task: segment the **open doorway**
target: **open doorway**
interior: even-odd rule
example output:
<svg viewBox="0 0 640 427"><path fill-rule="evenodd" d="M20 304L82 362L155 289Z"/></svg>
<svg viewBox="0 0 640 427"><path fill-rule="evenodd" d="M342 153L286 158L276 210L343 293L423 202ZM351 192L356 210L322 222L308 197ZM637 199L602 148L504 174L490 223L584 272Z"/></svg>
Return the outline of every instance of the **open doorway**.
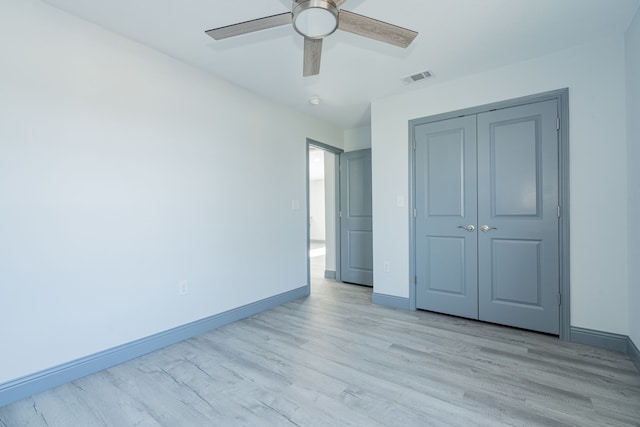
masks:
<svg viewBox="0 0 640 427"><path fill-rule="evenodd" d="M325 198L328 193L325 189L325 151L314 147L310 147L309 152L309 230L310 246L309 253L311 268L311 276L312 282L320 276L324 277L324 272L327 265L327 256L326 252L327 240L327 223L326 202Z"/></svg>
<svg viewBox="0 0 640 427"><path fill-rule="evenodd" d="M340 150L308 139L308 202L309 272L310 284L318 283L326 279L339 280L339 216L338 212L339 206L338 178Z"/></svg>

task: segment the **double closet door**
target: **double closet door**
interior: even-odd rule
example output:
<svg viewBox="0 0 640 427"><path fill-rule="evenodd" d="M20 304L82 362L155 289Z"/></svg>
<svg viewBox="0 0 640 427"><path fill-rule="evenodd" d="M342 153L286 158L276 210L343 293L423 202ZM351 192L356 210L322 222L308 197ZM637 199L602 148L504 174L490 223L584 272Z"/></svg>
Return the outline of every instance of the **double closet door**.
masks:
<svg viewBox="0 0 640 427"><path fill-rule="evenodd" d="M419 125L414 128L415 146L415 210L416 302L417 308L553 334L559 334L559 238L557 101L539 102L472 115Z"/></svg>

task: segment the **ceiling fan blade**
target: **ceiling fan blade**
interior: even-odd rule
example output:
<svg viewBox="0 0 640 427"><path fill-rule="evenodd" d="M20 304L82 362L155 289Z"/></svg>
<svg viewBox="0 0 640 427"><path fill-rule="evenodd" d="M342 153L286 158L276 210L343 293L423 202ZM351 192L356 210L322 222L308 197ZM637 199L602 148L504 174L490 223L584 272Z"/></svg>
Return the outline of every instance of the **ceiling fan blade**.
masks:
<svg viewBox="0 0 640 427"><path fill-rule="evenodd" d="M391 44L400 47L404 48L408 47L418 34L417 32L410 30L384 22L343 10L339 11L339 29L355 34Z"/></svg>
<svg viewBox="0 0 640 427"><path fill-rule="evenodd" d="M292 23L292 14L288 12L280 14L248 21L231 25L213 29L206 31L206 34L217 40L245 34L288 24Z"/></svg>
<svg viewBox="0 0 640 427"><path fill-rule="evenodd" d="M321 56L322 50L322 39L314 39L304 38L304 55L303 76L306 77L316 75L318 75L320 71Z"/></svg>

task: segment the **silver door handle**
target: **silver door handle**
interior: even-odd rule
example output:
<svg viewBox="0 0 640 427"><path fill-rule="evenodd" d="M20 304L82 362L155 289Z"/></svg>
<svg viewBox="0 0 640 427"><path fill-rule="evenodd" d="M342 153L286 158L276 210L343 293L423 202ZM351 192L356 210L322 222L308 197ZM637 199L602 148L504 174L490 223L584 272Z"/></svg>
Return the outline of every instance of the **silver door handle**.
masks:
<svg viewBox="0 0 640 427"><path fill-rule="evenodd" d="M488 225L484 225L480 227L480 230L485 233L493 229L497 229L497 227L489 227Z"/></svg>
<svg viewBox="0 0 640 427"><path fill-rule="evenodd" d="M458 226L458 228L464 229L469 232L473 232L475 230L475 226L470 224L471 225L463 226Z"/></svg>

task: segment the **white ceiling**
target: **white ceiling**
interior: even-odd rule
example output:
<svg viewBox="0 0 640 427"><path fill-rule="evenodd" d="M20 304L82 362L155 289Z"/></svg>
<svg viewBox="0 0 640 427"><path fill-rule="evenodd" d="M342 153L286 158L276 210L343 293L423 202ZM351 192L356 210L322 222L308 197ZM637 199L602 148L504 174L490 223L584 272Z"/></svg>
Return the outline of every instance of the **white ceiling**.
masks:
<svg viewBox="0 0 640 427"><path fill-rule="evenodd" d="M214 74L274 101L332 122L346 129L370 123L370 102L375 99L456 78L563 49L608 34L620 34L626 30L640 4L640 0L349 0L342 7L347 10L417 31L419 35L407 50L339 31L325 39L320 76L302 78L303 40L289 25L216 42L205 34L205 30L261 17L290 11L291 0L42 0L50 4ZM432 70L434 77L427 82L405 87L399 78L428 69ZM323 102L318 106L309 105L308 100L312 95L319 95Z"/></svg>

